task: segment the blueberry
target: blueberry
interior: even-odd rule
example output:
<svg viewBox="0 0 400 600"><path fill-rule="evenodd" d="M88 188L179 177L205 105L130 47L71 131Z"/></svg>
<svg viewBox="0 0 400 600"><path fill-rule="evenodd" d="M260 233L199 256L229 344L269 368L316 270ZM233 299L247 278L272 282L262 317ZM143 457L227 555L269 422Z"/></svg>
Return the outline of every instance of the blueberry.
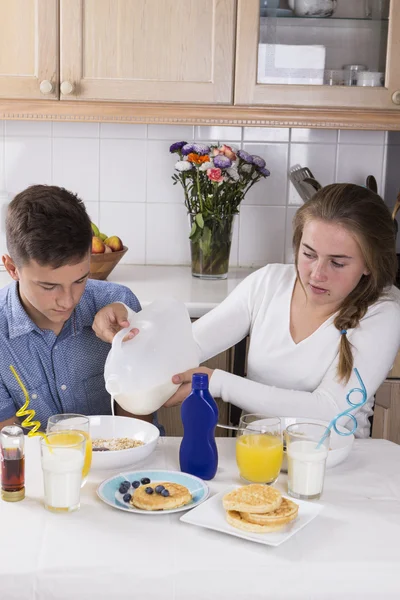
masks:
<svg viewBox="0 0 400 600"><path fill-rule="evenodd" d="M161 491L161 495L164 497L168 497L170 494L168 490L169 489L165 489L165 488Z"/></svg>
<svg viewBox="0 0 400 600"><path fill-rule="evenodd" d="M129 481L128 480L124 480L122 483L122 485L129 487L128 488L129 490L130 485L131 485Z"/></svg>
<svg viewBox="0 0 400 600"><path fill-rule="evenodd" d="M130 501L132 496L130 495L132 494L126 493L123 497L124 502L128 502Z"/></svg>
<svg viewBox="0 0 400 600"><path fill-rule="evenodd" d="M149 478L145 477L146 478L142 478L140 481L142 485L146 485L150 483L152 481Z"/></svg>
<svg viewBox="0 0 400 600"><path fill-rule="evenodd" d="M155 491L157 494L161 494L164 489L165 489L163 485L158 485L155 487Z"/></svg>
<svg viewBox="0 0 400 600"><path fill-rule="evenodd" d="M132 482L132 484L133 488L137 489L140 485L140 481L135 480L135 481Z"/></svg>
<svg viewBox="0 0 400 600"><path fill-rule="evenodd" d="M145 490L146 493L149 494L153 494L154 491L152 487L146 487Z"/></svg>
<svg viewBox="0 0 400 600"><path fill-rule="evenodd" d="M125 485L127 484L124 482L120 484L119 491L121 494L125 494L128 490L130 488L130 484L128 481L129 485Z"/></svg>

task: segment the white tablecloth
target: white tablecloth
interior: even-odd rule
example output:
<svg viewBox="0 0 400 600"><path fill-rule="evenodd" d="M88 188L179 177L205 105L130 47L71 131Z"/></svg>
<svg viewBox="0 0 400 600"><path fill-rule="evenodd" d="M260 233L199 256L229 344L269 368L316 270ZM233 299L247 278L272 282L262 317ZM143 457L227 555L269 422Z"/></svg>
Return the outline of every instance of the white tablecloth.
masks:
<svg viewBox="0 0 400 600"><path fill-rule="evenodd" d="M91 473L82 494L81 511L60 515L44 510L38 439L27 439L26 458L26 500L13 504L0 501L0 600L99 600L140 599L171 600L248 599L259 598L309 600L400 599L400 446L381 440L357 440L348 461L327 472L324 494L320 501L325 506L321 515L279 547L273 548L179 522L181 513L161 516L145 516L118 511L102 503L96 495L97 484L111 473ZM233 439L219 438L219 468L215 479L210 482L211 495L238 481ZM179 438L161 438L155 452L139 468L178 469ZM286 477L281 475L277 487L286 490Z"/></svg>

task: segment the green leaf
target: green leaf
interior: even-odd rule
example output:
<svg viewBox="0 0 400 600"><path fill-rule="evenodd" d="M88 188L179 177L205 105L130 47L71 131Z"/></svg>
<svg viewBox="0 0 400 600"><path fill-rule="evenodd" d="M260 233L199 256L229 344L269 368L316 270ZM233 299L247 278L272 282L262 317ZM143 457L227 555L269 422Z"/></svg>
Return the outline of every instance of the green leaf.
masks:
<svg viewBox="0 0 400 600"><path fill-rule="evenodd" d="M189 237L189 239L193 239L194 236L196 232L197 227L195 222L193 222Z"/></svg>
<svg viewBox="0 0 400 600"><path fill-rule="evenodd" d="M195 218L197 224L202 230L204 227L204 221L203 217L201 213L198 213Z"/></svg>

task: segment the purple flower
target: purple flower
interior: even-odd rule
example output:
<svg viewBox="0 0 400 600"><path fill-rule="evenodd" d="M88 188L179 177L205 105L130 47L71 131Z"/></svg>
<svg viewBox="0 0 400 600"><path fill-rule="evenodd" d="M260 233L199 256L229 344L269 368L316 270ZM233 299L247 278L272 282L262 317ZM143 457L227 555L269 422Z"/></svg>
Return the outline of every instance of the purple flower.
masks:
<svg viewBox="0 0 400 600"><path fill-rule="evenodd" d="M181 149L181 151L183 155L187 155L192 152L193 152L194 148L194 145L190 143L186 143Z"/></svg>
<svg viewBox="0 0 400 600"><path fill-rule="evenodd" d="M178 142L176 142L171 145L169 150L171 154L172 153L175 153L181 150L187 143L188 142L182 141Z"/></svg>
<svg viewBox="0 0 400 600"><path fill-rule="evenodd" d="M244 161L250 164L254 163L253 162L253 158L250 154L243 150L239 150L237 153L237 156Z"/></svg>
<svg viewBox="0 0 400 600"><path fill-rule="evenodd" d="M213 158L215 168L225 169L231 167L232 163L232 161L227 157L221 154L219 154Z"/></svg>
<svg viewBox="0 0 400 600"><path fill-rule="evenodd" d="M254 164L260 169L264 168L266 165L266 163L264 159L259 156L255 155L252 156L253 161L253 165Z"/></svg>
<svg viewBox="0 0 400 600"><path fill-rule="evenodd" d="M259 172L265 177L266 177L270 176L270 171L266 168L263 168L259 169Z"/></svg>
<svg viewBox="0 0 400 600"><path fill-rule="evenodd" d="M194 144L193 147L193 152L194 152L200 155L204 155L209 154L210 150L209 146L202 144Z"/></svg>

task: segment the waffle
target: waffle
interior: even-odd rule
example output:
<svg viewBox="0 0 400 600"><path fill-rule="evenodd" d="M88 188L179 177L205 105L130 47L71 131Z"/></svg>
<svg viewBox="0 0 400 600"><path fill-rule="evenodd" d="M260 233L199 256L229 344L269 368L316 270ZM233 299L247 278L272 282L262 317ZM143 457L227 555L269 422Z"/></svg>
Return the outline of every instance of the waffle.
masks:
<svg viewBox="0 0 400 600"><path fill-rule="evenodd" d="M279 508L274 511L262 514L242 512L240 515L246 522L260 525L271 526L283 526L292 521L297 517L298 511L298 505L286 498L282 498L282 502Z"/></svg>
<svg viewBox="0 0 400 600"><path fill-rule="evenodd" d="M226 516L227 522L234 527L241 530L252 533L268 533L279 530L284 526L281 525L264 525L252 523L247 521L242 517L240 512L234 511L227 511Z"/></svg>
<svg viewBox="0 0 400 600"><path fill-rule="evenodd" d="M132 496L130 503L137 508L149 511L169 510L183 506L191 502L192 497L189 491L186 487L176 483L166 482L153 482L147 486L144 485L136 489ZM169 496L165 497L155 492L155 491L151 494L146 493L145 489L151 486L154 490L157 485L163 485L169 492Z"/></svg>
<svg viewBox="0 0 400 600"><path fill-rule="evenodd" d="M223 506L226 511L233 511L256 514L263 514L274 511L280 507L282 501L282 497L280 492L274 488L266 485L258 484L252 484L238 488L227 494L223 498Z"/></svg>

